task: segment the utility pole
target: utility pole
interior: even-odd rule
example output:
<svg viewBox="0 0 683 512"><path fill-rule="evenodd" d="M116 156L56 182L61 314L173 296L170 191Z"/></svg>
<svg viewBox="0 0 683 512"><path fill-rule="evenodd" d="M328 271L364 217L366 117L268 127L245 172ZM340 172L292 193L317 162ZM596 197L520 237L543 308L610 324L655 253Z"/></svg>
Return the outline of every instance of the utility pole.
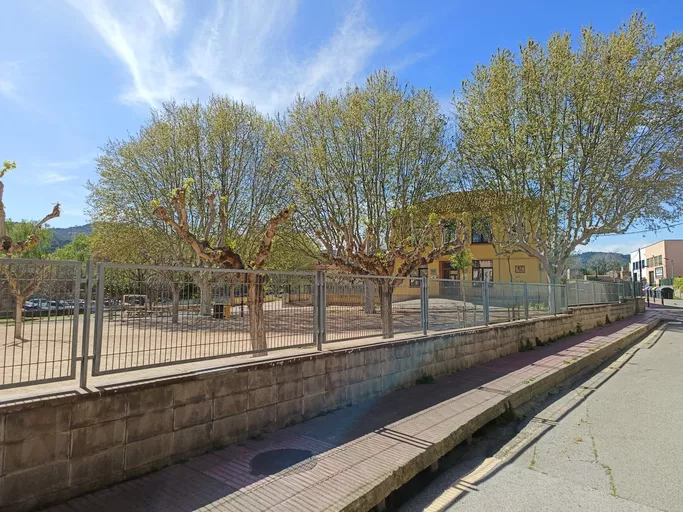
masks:
<svg viewBox="0 0 683 512"><path fill-rule="evenodd" d="M643 278L642 273L642 265L641 252L641 248L639 248L638 251L638 259L639 279L639 287L638 292L639 290L639 295L642 295L642 282Z"/></svg>

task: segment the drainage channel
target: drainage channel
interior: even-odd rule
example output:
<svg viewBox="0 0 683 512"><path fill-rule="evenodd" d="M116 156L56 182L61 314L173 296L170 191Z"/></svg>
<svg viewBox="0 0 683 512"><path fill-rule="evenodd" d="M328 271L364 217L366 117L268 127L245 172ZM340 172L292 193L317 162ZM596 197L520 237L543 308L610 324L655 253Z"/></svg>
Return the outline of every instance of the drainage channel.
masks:
<svg viewBox="0 0 683 512"><path fill-rule="evenodd" d="M507 411L475 432L470 441L461 443L430 467L424 470L403 486L390 494L381 505L373 508L371 512L414 512L426 510L437 512L444 509L433 504L434 500L445 490L438 486L433 489L429 487L438 482L440 476L449 473L448 480L456 498L449 506L456 502L458 496L477 489L469 481L473 475L485 476L521 453L538 439L529 433L535 431L541 435L548 428L557 425L558 421L544 418L538 414L575 391L583 398L571 401L572 406L562 413L563 418L598 388L584 385L601 372L605 372L605 377L598 385L602 385L640 349L651 348L661 337L667 326L665 322L652 332L635 341L624 351L619 352L596 368L582 372L553 388L547 393L528 402L517 409Z"/></svg>

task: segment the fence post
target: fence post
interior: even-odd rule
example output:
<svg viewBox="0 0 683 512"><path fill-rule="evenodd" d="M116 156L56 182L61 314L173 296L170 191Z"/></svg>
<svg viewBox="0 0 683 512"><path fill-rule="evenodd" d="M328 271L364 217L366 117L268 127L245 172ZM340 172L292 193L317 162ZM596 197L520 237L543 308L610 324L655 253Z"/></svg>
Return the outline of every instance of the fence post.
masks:
<svg viewBox="0 0 683 512"><path fill-rule="evenodd" d="M105 283L105 263L98 263L97 268L97 291L95 309L94 342L94 352L93 375L95 375L100 372L101 358L101 352L102 340L104 291ZM84 306L90 311L91 304L87 303Z"/></svg>
<svg viewBox="0 0 683 512"><path fill-rule="evenodd" d="M79 313L78 306L80 298L80 291L82 275L82 265L79 263L73 267L74 275L74 291L73 289L74 306L72 322L71 356L71 367L70 371L72 379L75 377L76 369L78 347L79 321Z"/></svg>
<svg viewBox="0 0 683 512"><path fill-rule="evenodd" d="M319 349L322 350L322 346L326 340L326 312L327 300L326 277L326 271L319 271L320 276L319 279L320 288L318 301L319 303L318 309L319 313L318 320L318 339Z"/></svg>
<svg viewBox="0 0 683 512"><path fill-rule="evenodd" d="M484 322L488 327L489 321L489 300L488 281L482 281L482 296L483 310Z"/></svg>
<svg viewBox="0 0 683 512"><path fill-rule="evenodd" d="M578 280L575 281L576 289L576 305L579 306L581 305L580 295L579 282Z"/></svg>
<svg viewBox="0 0 683 512"><path fill-rule="evenodd" d="M80 388L87 388L87 379L89 356L90 321L91 317L90 306L92 299L93 269L93 265L90 259L86 264L84 316L83 319L82 346L81 355L82 356L80 378ZM75 315L80 308L80 296L79 299L75 304Z"/></svg>
<svg viewBox="0 0 683 512"><path fill-rule="evenodd" d="M527 282L523 283L524 305L525 319L528 320L529 318L529 302L528 291L528 287Z"/></svg>
<svg viewBox="0 0 683 512"><path fill-rule="evenodd" d="M593 305L597 304L596 287L596 282L594 281L592 281L592 285L593 301Z"/></svg>
<svg viewBox="0 0 683 512"><path fill-rule="evenodd" d="M428 284L427 277L421 277L421 298L420 302L421 308L421 322L422 326L423 334L426 335L428 330L428 295L429 297L428 288Z"/></svg>
<svg viewBox="0 0 683 512"><path fill-rule="evenodd" d="M322 351L322 346L320 342L320 328L319 324L320 318L320 271L316 271L316 272L312 289L312 297L311 295L313 310L313 341L316 346L317 350Z"/></svg>

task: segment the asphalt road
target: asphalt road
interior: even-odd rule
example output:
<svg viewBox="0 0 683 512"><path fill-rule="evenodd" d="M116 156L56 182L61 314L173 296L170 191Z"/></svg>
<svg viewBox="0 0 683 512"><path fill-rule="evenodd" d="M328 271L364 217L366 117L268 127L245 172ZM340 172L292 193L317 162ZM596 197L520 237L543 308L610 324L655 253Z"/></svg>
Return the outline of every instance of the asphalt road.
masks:
<svg viewBox="0 0 683 512"><path fill-rule="evenodd" d="M604 369L549 398L528 413L526 420L490 429L471 447L447 457L442 466L450 465L423 490L400 508L401 512L432 511L464 512L469 511L683 511L683 325L671 323L661 332L656 331Z"/></svg>

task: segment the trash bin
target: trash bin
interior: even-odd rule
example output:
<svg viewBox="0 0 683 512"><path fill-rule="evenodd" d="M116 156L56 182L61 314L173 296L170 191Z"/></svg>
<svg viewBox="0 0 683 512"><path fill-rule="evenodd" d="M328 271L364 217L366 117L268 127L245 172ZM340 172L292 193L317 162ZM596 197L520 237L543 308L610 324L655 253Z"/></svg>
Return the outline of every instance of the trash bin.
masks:
<svg viewBox="0 0 683 512"><path fill-rule="evenodd" d="M213 312L212 317L215 319L226 319L230 317L231 306L227 304L217 303L213 305Z"/></svg>

